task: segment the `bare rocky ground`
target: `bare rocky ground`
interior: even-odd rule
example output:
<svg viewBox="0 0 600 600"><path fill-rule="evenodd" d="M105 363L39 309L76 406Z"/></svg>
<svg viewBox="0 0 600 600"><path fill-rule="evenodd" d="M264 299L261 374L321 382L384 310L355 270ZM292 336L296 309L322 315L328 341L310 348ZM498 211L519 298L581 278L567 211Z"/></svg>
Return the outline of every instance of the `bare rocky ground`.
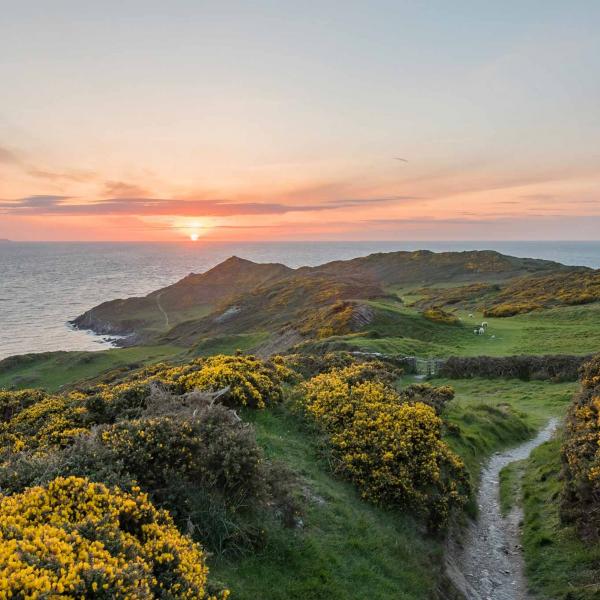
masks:
<svg viewBox="0 0 600 600"><path fill-rule="evenodd" d="M477 500L479 513L477 520L471 522L460 540L452 539L448 542L447 555L447 572L450 579L468 600L526 600L530 597L527 592L522 551L520 543L520 525L522 518L522 510L520 506L515 507L507 517L503 517L500 510L499 491L499 475L501 470L510 463L527 458L533 449L550 439L556 428L558 422L553 418L533 439L507 451L496 453L482 470Z"/></svg>

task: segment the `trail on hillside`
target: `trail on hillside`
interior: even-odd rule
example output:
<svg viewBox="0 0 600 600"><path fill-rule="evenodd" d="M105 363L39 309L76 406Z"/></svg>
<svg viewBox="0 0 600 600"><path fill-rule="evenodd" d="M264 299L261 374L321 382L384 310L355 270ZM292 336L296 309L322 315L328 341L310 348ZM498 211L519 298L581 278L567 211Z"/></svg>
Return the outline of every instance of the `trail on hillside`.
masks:
<svg viewBox="0 0 600 600"><path fill-rule="evenodd" d="M162 296L162 292L156 296L156 300L157 306L164 317L166 326L168 328L170 324L169 322L169 318L167 313L164 309L160 301L160 297Z"/></svg>
<svg viewBox="0 0 600 600"><path fill-rule="evenodd" d="M551 419L544 429L533 439L507 451L496 453L482 470L477 500L479 512L477 520L471 522L461 541L451 540L447 552L447 573L454 583L464 594L468 600L524 600L528 598L520 536L520 524L523 515L521 505L515 506L506 518L501 515L499 497L499 472L510 463L528 458L533 449L551 438L557 426L557 419Z"/></svg>

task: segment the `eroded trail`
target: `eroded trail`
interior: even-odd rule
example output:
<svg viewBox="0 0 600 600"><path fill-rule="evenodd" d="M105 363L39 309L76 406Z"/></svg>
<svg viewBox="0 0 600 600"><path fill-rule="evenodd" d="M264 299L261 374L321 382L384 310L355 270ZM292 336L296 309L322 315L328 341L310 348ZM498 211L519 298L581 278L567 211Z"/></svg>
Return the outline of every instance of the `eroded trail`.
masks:
<svg viewBox="0 0 600 600"><path fill-rule="evenodd" d="M533 439L514 448L494 455L483 469L477 498L479 513L477 520L471 523L460 544L453 542L449 543L447 566L448 574L455 584L465 595L468 600L524 600L528 597L523 568L523 558L520 543L519 524L522 518L522 510L520 506L515 507L507 517L503 517L500 510L499 495L499 473L509 463L527 458L533 449L550 439L557 426L557 419L551 419L544 429Z"/></svg>

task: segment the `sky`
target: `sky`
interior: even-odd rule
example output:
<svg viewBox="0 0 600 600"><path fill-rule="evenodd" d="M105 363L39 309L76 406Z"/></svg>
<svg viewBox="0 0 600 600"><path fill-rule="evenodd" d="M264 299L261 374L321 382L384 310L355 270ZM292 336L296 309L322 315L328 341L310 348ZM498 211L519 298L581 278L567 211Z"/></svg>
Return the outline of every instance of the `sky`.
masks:
<svg viewBox="0 0 600 600"><path fill-rule="evenodd" d="M438 1L322 1L82 0L0 0L0 238L19 240L253 240L599 240L600 233L600 1Z"/></svg>

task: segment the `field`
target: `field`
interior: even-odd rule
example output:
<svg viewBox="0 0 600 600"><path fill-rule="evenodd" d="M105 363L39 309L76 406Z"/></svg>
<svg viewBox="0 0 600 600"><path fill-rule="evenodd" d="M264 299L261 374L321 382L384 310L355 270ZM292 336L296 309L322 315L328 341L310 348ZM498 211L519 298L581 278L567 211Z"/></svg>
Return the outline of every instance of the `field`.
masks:
<svg viewBox="0 0 600 600"><path fill-rule="evenodd" d="M600 347L600 304L542 310L507 318L484 318L481 313L458 310L455 314L461 318L461 325L445 325L428 321L416 309L392 302L378 301L368 303L376 309L376 317L368 327L369 333L335 337L336 342L359 348L367 351L441 358L453 355L459 356L567 353L583 355L593 353ZM485 321L489 324L485 336L474 335L473 328Z"/></svg>
<svg viewBox="0 0 600 600"><path fill-rule="evenodd" d="M408 514L381 508L363 501L354 486L331 475L318 436L286 404L263 411L244 410L241 416L255 426L258 440L268 455L282 461L301 477L306 501L301 527L291 531L278 528L270 532L268 545L255 554L212 556L209 560L213 580L221 581L235 591L234 597L241 600L259 597L278 599L379 598L400 597L408 600L426 598L447 587L442 570L443 543L440 539L426 535L421 524ZM435 385L453 385L457 397L446 407L445 416L450 426L445 439L464 460L475 482L482 462L494 451L526 439L552 415L562 415L576 384L479 379L452 381L437 379ZM20 377L35 370L38 385L55 389L80 377L94 377L100 370L125 365L129 361L160 360L174 349L162 347L143 354L138 348L97 353L101 358L86 362L86 354L73 353L46 357L45 362L15 366ZM402 387L411 384L413 377L404 377L397 383ZM11 375L5 367L4 378Z"/></svg>

